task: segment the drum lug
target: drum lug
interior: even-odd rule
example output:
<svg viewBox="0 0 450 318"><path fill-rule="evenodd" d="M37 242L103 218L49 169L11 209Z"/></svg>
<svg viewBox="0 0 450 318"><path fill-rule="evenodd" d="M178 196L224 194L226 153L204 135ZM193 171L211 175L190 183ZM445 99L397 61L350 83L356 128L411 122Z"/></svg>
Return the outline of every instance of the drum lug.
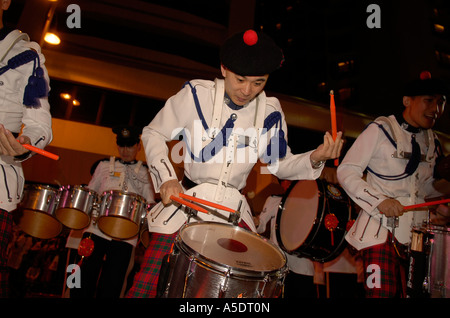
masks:
<svg viewBox="0 0 450 318"><path fill-rule="evenodd" d="M220 285L220 288L218 298L224 298L225 294L228 290L227 285L228 287L228 281L230 277L231 273L229 272L232 271L228 268L226 273L224 282Z"/></svg>
<svg viewBox="0 0 450 318"><path fill-rule="evenodd" d="M261 290L257 290L256 292L257 298L264 298L264 291L267 284L270 280L270 279L269 275L266 275L263 280L263 285Z"/></svg>
<svg viewBox="0 0 450 318"><path fill-rule="evenodd" d="M193 270L193 266L195 258L196 257L191 256L189 259L189 264L188 269L185 276L185 280L183 289L182 298L186 298L186 293L187 287L189 284L189 280L192 275L194 271Z"/></svg>

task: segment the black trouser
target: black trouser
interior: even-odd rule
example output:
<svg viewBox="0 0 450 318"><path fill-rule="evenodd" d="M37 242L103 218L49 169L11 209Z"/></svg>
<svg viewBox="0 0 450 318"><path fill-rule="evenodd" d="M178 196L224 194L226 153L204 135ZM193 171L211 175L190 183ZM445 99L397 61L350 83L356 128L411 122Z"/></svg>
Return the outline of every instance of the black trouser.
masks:
<svg viewBox="0 0 450 318"><path fill-rule="evenodd" d="M110 241L90 233L84 233L83 238L90 236L94 243L93 253L89 256L84 258L80 268L81 280L81 288L72 288L70 291L70 298L119 298L121 293L132 253L133 246L126 242L115 240ZM77 261L81 258L79 255Z"/></svg>

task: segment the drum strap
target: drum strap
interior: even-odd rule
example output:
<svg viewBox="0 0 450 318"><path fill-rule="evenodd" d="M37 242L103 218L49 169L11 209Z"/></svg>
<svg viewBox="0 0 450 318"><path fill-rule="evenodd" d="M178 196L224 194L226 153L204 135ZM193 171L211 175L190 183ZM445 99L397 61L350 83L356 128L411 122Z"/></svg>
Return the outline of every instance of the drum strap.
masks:
<svg viewBox="0 0 450 318"><path fill-rule="evenodd" d="M115 168L115 156L111 156L110 158L109 165L109 173L112 177L113 176L115 171L114 172Z"/></svg>
<svg viewBox="0 0 450 318"><path fill-rule="evenodd" d="M48 86L45 78L43 69L41 68L39 54L33 49L28 49L9 59L6 65L0 67L0 75L1 75L8 71L19 67L32 61L34 62L33 71L24 90L23 103L26 107L33 108L40 108L40 103L38 99L44 97L48 96ZM18 41L23 40L28 41L30 40L28 35L18 30L14 30L6 36L4 40L0 42L0 52L4 52L0 59L2 63L7 54Z"/></svg>
<svg viewBox="0 0 450 318"><path fill-rule="evenodd" d="M396 120L393 120L387 117L382 116L377 118L377 120L368 124L376 124L381 129L388 139L396 149L394 157L402 159L409 159L404 172L398 175L385 175L375 172L369 167L366 169L383 180L401 180L413 174L422 160L431 161L435 148L434 138L431 129L425 130L426 138L425 142L428 148L428 152L425 158L422 158L419 144L415 141L415 137L413 134L411 141L412 149L412 153L407 153L405 149L407 142L403 134L399 125ZM392 137L382 124L383 123L387 124L393 136ZM377 121L382 122L382 123L378 123Z"/></svg>

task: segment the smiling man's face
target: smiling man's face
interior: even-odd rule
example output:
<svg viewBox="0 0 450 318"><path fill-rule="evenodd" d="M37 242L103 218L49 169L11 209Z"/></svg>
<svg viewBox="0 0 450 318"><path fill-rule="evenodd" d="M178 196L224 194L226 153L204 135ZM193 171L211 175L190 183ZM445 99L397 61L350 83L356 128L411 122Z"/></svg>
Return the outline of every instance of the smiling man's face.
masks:
<svg viewBox="0 0 450 318"><path fill-rule="evenodd" d="M443 95L438 94L434 95L415 96L413 97L406 96L403 98L403 102L405 109L403 113L405 120L411 125L417 128L421 128L426 129L432 128L435 124L437 119L443 114L446 101L446 97Z"/></svg>

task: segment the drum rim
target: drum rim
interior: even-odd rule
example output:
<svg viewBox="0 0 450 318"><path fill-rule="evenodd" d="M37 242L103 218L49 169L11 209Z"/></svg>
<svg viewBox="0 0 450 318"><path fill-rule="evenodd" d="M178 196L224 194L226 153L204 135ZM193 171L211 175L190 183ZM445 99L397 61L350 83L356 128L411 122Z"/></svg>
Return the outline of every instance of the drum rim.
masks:
<svg viewBox="0 0 450 318"><path fill-rule="evenodd" d="M119 190L107 190L102 192L101 197L102 198L108 195L110 195L117 194L126 196L135 197L139 199L140 201L144 201L146 204L147 200L144 197L136 193L132 192L123 191Z"/></svg>
<svg viewBox="0 0 450 318"><path fill-rule="evenodd" d="M176 236L174 244L188 256L193 257L195 262L205 268L210 268L218 273L223 274L231 273L229 274L236 277L248 277L248 274L253 274L252 277L276 276L280 273L284 273L287 266L287 258L283 250L281 249L272 242L259 234L248 230L244 228L230 224L210 221L199 221L185 224L181 227ZM201 254L189 246L181 240L181 232L188 227L200 225L216 225L235 228L238 230L258 237L271 246L280 253L284 262L283 266L277 269L262 271L256 271L220 263L212 259ZM227 270L221 271L211 265L217 265Z"/></svg>
<svg viewBox="0 0 450 318"><path fill-rule="evenodd" d="M55 191L56 193L59 191L57 186L55 186L47 184L32 184L26 183L24 186L24 191L27 190L33 189L42 190L46 190Z"/></svg>
<svg viewBox="0 0 450 318"><path fill-rule="evenodd" d="M61 186L59 189L60 192L74 190L81 190L90 194L94 194L94 195L98 196L98 192L87 187L89 186L86 185L63 185L65 186Z"/></svg>

